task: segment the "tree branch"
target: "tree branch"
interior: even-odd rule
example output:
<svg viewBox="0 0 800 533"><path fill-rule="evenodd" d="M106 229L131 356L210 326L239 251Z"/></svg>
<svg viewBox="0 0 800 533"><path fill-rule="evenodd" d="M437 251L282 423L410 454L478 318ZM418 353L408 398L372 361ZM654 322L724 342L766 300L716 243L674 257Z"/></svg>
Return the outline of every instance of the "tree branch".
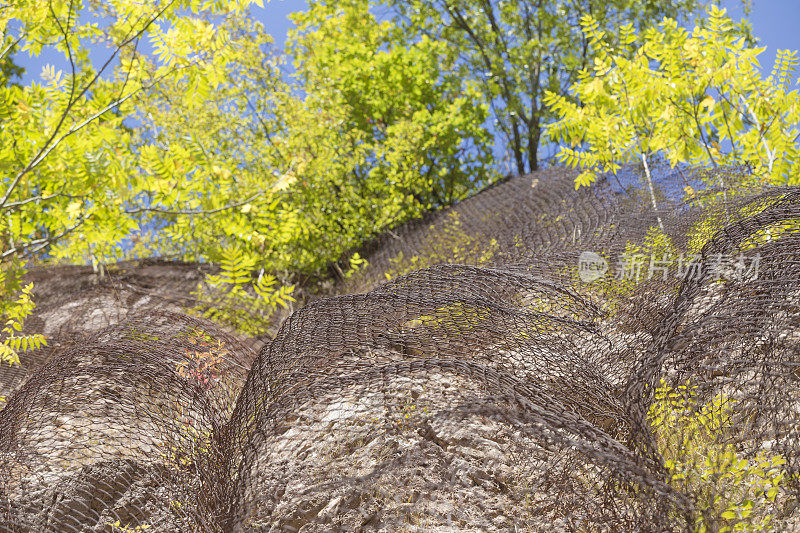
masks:
<svg viewBox="0 0 800 533"><path fill-rule="evenodd" d="M126 100L141 90L135 91L116 104L107 106L102 112L94 114L84 122L72 127L68 132L56 140L63 124L76 102L80 100L97 81L101 75L111 63L119 52L126 46L142 35L166 10L176 0L171 0L160 10L134 35L126 39L116 48L103 65L76 97L73 93L68 103L51 134L42 146L36 156L22 169L17 173L0 201L0 209L6 204L23 177L44 160L47 155L61 142L70 135L81 129L87 124L112 108Z"/></svg>
<svg viewBox="0 0 800 533"><path fill-rule="evenodd" d="M82 215L75 224L67 228L60 233L56 235L35 240L24 243L9 250L4 251L0 257L0 259L4 259L9 256L20 252L27 251L30 253L35 253L43 249L47 246L59 240L65 236L71 233L85 222L85 217ZM33 247L30 251L26 249Z"/></svg>
<svg viewBox="0 0 800 533"><path fill-rule="evenodd" d="M125 211L126 214L137 214L147 212L151 212L163 214L182 215L208 215L240 207L262 196L267 195L265 190L246 199L236 203L209 210L172 210L153 207L142 207Z"/></svg>

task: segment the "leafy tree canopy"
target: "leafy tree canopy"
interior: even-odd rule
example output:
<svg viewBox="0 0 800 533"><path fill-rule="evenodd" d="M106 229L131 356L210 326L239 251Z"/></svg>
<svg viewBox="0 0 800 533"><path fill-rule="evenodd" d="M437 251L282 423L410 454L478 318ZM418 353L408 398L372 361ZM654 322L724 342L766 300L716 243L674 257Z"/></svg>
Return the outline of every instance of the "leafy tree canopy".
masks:
<svg viewBox="0 0 800 533"><path fill-rule="evenodd" d="M307 12L296 15L297 30L290 36L288 51L296 66L296 76L286 75L284 57L268 51L272 38L247 14L248 1L139 3L120 0L87 3L77 0L46 4L18 1L0 13L3 77L0 89L0 256L16 287L21 265L33 261L109 262L124 256L163 255L191 260L222 262L234 254L255 271L321 273L345 252L387 227L434 208L449 205L494 179L486 126L487 109L474 84L461 79L453 65L457 56L443 43L425 39L406 47L396 24L375 19L366 0L331 5L313 1ZM13 83L19 73L11 58L14 51L36 55L46 48L60 51L68 70L45 67L41 80L24 87ZM90 61L90 48L108 52L102 61Z"/></svg>
<svg viewBox="0 0 800 533"><path fill-rule="evenodd" d="M145 3L119 0L99 3L67 2L14 2L0 13L0 34L5 58L13 48L36 55L46 46L61 51L70 69L66 72L45 67L41 80L26 87L11 85L0 87L0 174L3 184L0 193L0 238L2 259L46 253L55 258L103 257L120 253L120 242L138 228L126 209L141 196L133 171L139 156L132 132L122 121L133 116L137 107L159 83L176 79L205 80L212 85L220 81L214 77L233 58L225 21L243 14L249 3L234 1L203 4L197 1ZM103 64L93 65L88 57L91 43L104 43L109 51ZM178 188L187 180L179 179L173 185Z"/></svg>
<svg viewBox="0 0 800 533"><path fill-rule="evenodd" d="M493 120L512 162L512 169L520 174L537 168L542 129L557 116L542 100L547 92L564 96L583 70L591 65L598 49L590 44L590 37L582 30L581 19L591 15L600 30L604 30L603 41L612 47L620 40L616 28L628 24L634 28L645 28L668 16L685 21L704 4L696 0L556 0L515 2L499 0L388 0L405 22L403 28L410 39L427 37L447 44L457 56L460 75L478 86L487 104L491 106Z"/></svg>
<svg viewBox="0 0 800 533"><path fill-rule="evenodd" d="M736 24L725 16L725 11L712 6L706 19L692 31L681 28L675 19L666 19L656 27L638 34L632 25L622 26L618 45L611 46L604 42L604 31L592 16L583 17L583 27L596 57L591 67L582 71L569 96L548 92L545 101L559 118L549 131L554 138L564 143L559 154L559 161L584 170L576 180L576 187L593 183L600 173L616 173L625 163L642 162L649 179L648 160L663 155L672 165L685 164L714 168L747 165L758 180L779 184L797 184L799 171L800 97L793 84L798 53L780 50L774 67L767 77L761 74L757 57L765 48L753 46L748 27Z"/></svg>

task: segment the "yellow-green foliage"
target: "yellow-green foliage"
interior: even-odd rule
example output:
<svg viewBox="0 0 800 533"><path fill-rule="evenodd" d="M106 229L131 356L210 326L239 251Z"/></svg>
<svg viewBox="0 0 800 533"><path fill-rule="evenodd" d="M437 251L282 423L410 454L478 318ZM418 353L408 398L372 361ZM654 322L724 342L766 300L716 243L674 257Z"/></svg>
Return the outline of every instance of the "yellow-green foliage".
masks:
<svg viewBox="0 0 800 533"><path fill-rule="evenodd" d="M498 242L494 239L489 240L488 244L484 244L479 236L467 234L463 228L458 212L452 211L445 218L443 222L431 225L423 241L419 247L422 253L406 258L402 251L388 261L393 265L384 274L387 280L395 278L417 270L439 264L450 263L462 263L473 262L479 266L487 263L492 259L498 248Z"/></svg>
<svg viewBox="0 0 800 533"><path fill-rule="evenodd" d="M274 276L262 273L254 283L252 274L255 263L254 259L245 255L236 249L230 248L225 251L224 257L221 262L221 272L216 275L208 275L193 294L202 303L193 310L205 317L233 328L240 332L253 335L262 333L269 328L271 318L278 306L285 307L295 299L291 296L295 285L278 286Z"/></svg>
<svg viewBox="0 0 800 533"><path fill-rule="evenodd" d="M4 363L11 365L19 364L19 353L46 345L46 340L44 336L39 334L20 334L24 321L35 309L35 305L31 299L32 283L22 286L20 284L22 271L12 266L7 270L0 270L0 311L3 320L2 335L0 342L0 366ZM6 399L0 395L0 404Z"/></svg>
<svg viewBox="0 0 800 533"><path fill-rule="evenodd" d="M668 269L666 278L675 277L679 254L677 247L672 243L671 239L656 226L651 226L640 244L628 243L620 257L609 258L609 272L604 276L591 284L589 288L600 291L598 295L605 302L611 312L616 310L619 304L634 291L638 284L648 279L651 260L658 261L657 265ZM622 276L619 263L624 258L631 263ZM663 272L654 268L652 279L663 279ZM577 277L577 268L573 273ZM638 267L632 267L633 263Z"/></svg>
<svg viewBox="0 0 800 533"><path fill-rule="evenodd" d="M233 187L208 171L222 159L207 151L202 158L186 152L178 143L170 142L173 128L179 128L191 147L209 138L219 140L218 128L181 121L160 124L160 131L146 140L147 112L166 100L159 111L174 107L188 114L186 102L206 102L205 96L218 94L226 66L242 61L246 50L255 47L251 35L239 36L250 1L176 2L117 0L93 2L53 2L44 7L24 1L4 1L0 10L0 61L8 57L10 43L17 43L17 52L46 57L32 74L38 77L29 84L10 84L0 75L0 173L3 177L0 230L3 257L46 251L50 258L84 260L91 255L107 261L124 254L121 240L139 233L148 223L141 218L153 208L176 212L205 212L244 200L255 193L251 180ZM161 174L151 167L148 146L163 148ZM170 241L173 252L190 241L187 233ZM126 128L125 120L134 120L141 126ZM231 203L231 188L236 188L236 198ZM139 45L148 41L149 52ZM106 46L94 47L101 40Z"/></svg>
<svg viewBox="0 0 800 533"><path fill-rule="evenodd" d="M0 345L0 363L5 362L12 365L20 363L18 353L46 345L46 339L41 334L25 335L20 335L24 321L36 308L31 298L32 282L19 289L14 300L14 290L6 283L9 279L4 271L0 271L0 284L4 293L0 301L4 323L2 330L2 341ZM14 286L18 280L14 280L10 285Z"/></svg>
<svg viewBox="0 0 800 533"><path fill-rule="evenodd" d="M787 219L787 220L764 227L754 233L740 246L741 250L745 250L757 247L773 240L777 240L790 234L800 232L800 219Z"/></svg>
<svg viewBox="0 0 800 533"><path fill-rule="evenodd" d="M110 524L112 533L131 533L145 531L153 527L149 524L142 524L135 526L133 526L121 523L122 522L118 520Z"/></svg>
<svg viewBox="0 0 800 533"><path fill-rule="evenodd" d="M708 214L690 228L687 233L689 253L697 254L707 242L728 225L746 218L755 216L772 206L777 199L771 197L767 197L748 202L741 206L724 205L736 191L729 191L727 199L720 194L716 194L711 198L705 198L703 207L707 210ZM788 234L797 232L800 228L800 219L788 219L768 226L757 231L739 246L739 250L743 251L757 247L771 240L777 239Z"/></svg>
<svg viewBox="0 0 800 533"><path fill-rule="evenodd" d="M702 2L691 0L631 0L619 1L597 0L529 2L524 1L474 0L387 0L389 4L401 15L405 32L400 36L410 42L430 40L444 43L459 55L457 74L459 78L477 83L492 111L489 121L500 135L514 173L522 174L536 169L542 132L553 116L541 103L547 92L563 94L584 68L589 68L596 57L594 47L587 47L587 40L576 20L582 14L592 14L598 20L598 28L607 31L606 43L615 45L625 38L617 28L624 21L636 28L650 27L665 17L676 17L681 21L692 20Z"/></svg>
<svg viewBox="0 0 800 533"><path fill-rule="evenodd" d="M463 304L464 303L457 303L446 306L436 309L432 315L422 315L403 324L406 327L414 328L419 326L429 328L440 328L446 331L462 331L480 326L482 322L490 318L488 311L482 308Z"/></svg>
<svg viewBox="0 0 800 533"><path fill-rule="evenodd" d="M345 272L342 273L345 278L351 278L355 274L363 270L369 266L369 262L365 259L361 257L359 253L354 253L351 257L349 261L350 268Z"/></svg>
<svg viewBox="0 0 800 533"><path fill-rule="evenodd" d="M166 450L161 453L162 458L169 467L176 470L185 470L193 467L198 456L208 454L211 450L212 445L210 431L204 430L199 430L192 425L192 421L187 419L182 419L179 424L179 432L176 440L166 446Z"/></svg>
<svg viewBox="0 0 800 533"><path fill-rule="evenodd" d="M696 520L694 527L700 531L760 531L768 527L773 521L783 482L786 475L783 465L787 461L780 455L762 451L753 457L743 457L730 442L737 430L731 421L736 405L732 399L722 394L705 403L701 403L694 386L684 385L673 388L663 384L655 391L655 399L649 410L648 419L656 438L656 443L670 477L669 482L678 489L693 496L696 503Z"/></svg>
<svg viewBox="0 0 800 533"><path fill-rule="evenodd" d="M800 96L791 83L798 63L797 52L779 49L773 72L765 78L761 73L757 57L765 49L750 46L750 28L745 24L736 24L725 15L725 11L712 5L705 20L692 31L683 28L676 20L665 18L659 25L638 33L631 23L620 27L618 45L610 46L600 22L587 13L581 17L581 24L595 59L581 74L569 93L547 92L543 101L559 119L550 128L550 137L563 143L558 157L561 162L582 170L575 183L576 187L590 185L604 172L615 173L627 164L644 162L659 153L673 166L687 163L708 168L733 167L747 163L754 175L776 184L795 184L800 174L800 145L797 134L797 124L800 117Z"/></svg>

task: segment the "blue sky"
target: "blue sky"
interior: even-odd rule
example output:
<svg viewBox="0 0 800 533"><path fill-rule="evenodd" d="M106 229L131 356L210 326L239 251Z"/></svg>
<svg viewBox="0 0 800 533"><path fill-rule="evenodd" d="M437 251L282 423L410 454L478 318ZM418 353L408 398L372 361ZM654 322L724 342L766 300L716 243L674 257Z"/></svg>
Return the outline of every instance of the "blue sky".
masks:
<svg viewBox="0 0 800 533"><path fill-rule="evenodd" d="M760 57L760 64L765 74L770 72L778 49L800 50L800 0L753 0L753 7L750 18L755 36L759 38L761 46L765 46L766 50ZM287 32L294 25L288 18L288 14L306 9L307 5L306 0L267 0L262 8L252 7L252 15L263 24L267 32L274 36L276 49L281 49L284 44ZM38 57L32 58L22 53L14 59L27 70L22 80L24 85L39 79L43 67L48 63L55 65L57 69L68 70L68 65L62 55L52 50L46 50ZM728 14L737 21L743 17L742 0L722 0L720 4L728 10ZM90 51L92 61L95 65L104 63L110 52L100 46ZM540 158L544 159L552 154L554 146L544 145L540 147ZM501 160L503 155L499 150L496 154ZM499 144L495 149L500 150Z"/></svg>
<svg viewBox="0 0 800 533"><path fill-rule="evenodd" d="M307 6L307 2L300 0L272 0L270 1L265 1L263 8L255 7L252 11L252 15L264 25L267 32L271 34L275 39L275 43L278 48L283 46L287 31L294 25L287 18L290 13L305 10Z"/></svg>
<svg viewBox="0 0 800 533"><path fill-rule="evenodd" d="M800 0L753 0L753 9L750 17L755 34L767 49L761 57L762 68L767 71L771 68L778 49L800 50ZM267 31L273 35L278 48L282 47L288 30L293 24L286 18L290 13L305 9L307 3L303 0L272 0L265 3L263 8L254 7L253 16L263 23ZM63 59L58 53L45 51L42 55L32 58L23 53L16 58L18 63L26 69L25 84L38 78L44 65L50 63L63 68ZM741 18L743 12L740 0L723 0L722 5L728 9L728 13L736 19ZM108 55L106 50L97 50L94 59L99 60Z"/></svg>
<svg viewBox="0 0 800 533"><path fill-rule="evenodd" d="M771 70L778 49L800 50L800 0L753 0L753 8L749 18L753 26L753 32L760 40L760 45L768 47L760 57L761 66L767 73ZM737 20L743 17L741 2L737 0L726 0L721 3L728 11L729 16Z"/></svg>
<svg viewBox="0 0 800 533"><path fill-rule="evenodd" d="M778 49L800 50L800 0L753 0L753 8L750 18L753 25L754 33L760 40L761 45L767 47L760 61L763 69L767 72L771 69ZM252 12L254 17L263 23L267 31L274 36L276 48L282 47L288 30L293 24L287 18L290 13L305 9L307 3L303 0L272 0L265 3L263 8L254 7ZM39 78L43 66L49 63L63 69L67 66L62 56L55 51L44 51L40 56L32 58L23 53L17 56L16 61L27 70L22 82L26 84ZM743 13L741 0L723 0L722 5L728 9L728 13L736 19L741 18ZM91 52L94 63L103 60L109 55L107 50L99 48Z"/></svg>
<svg viewBox="0 0 800 533"><path fill-rule="evenodd" d="M255 6L251 10L252 15L264 25L267 32L274 36L276 48L282 48L284 44L288 30L294 25L288 18L288 14L306 9L307 3L303 0L265 0L263 9ZM31 57L24 53L15 56L15 62L26 69L22 81L25 86L33 81L39 81L43 67L48 64L52 64L58 69L68 71L69 65L61 53L51 49L44 49L38 57ZM90 56L93 65L103 64L110 54L110 50L99 46L90 50Z"/></svg>

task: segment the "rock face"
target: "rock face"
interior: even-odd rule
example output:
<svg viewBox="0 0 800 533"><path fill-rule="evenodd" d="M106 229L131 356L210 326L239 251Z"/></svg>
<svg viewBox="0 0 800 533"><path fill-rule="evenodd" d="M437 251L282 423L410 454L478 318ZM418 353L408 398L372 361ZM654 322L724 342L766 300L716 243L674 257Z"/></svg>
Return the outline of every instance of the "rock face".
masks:
<svg viewBox="0 0 800 533"><path fill-rule="evenodd" d="M235 402L255 354L246 344L207 321L183 315L152 311L98 332L79 344L52 355L34 371L10 397L0 414L0 477L5 514L0 522L11 525L9 531L118 531L123 526L147 525L159 531L184 531L203 526L211 515L206 509L212 465L217 457L215 444Z"/></svg>
<svg viewBox="0 0 800 533"><path fill-rule="evenodd" d="M299 409L290 429L261 444L257 462L251 466L252 483L243 496L246 503L240 525L242 531L491 531L565 529L598 514L595 490L604 483L596 469L578 467L579 462L568 452L561 456L552 456L537 438L520 430L521 421L527 419L525 412L511 407L506 399L486 393L478 382L447 374L432 374L423 379L400 378L384 384L381 391L342 391L327 403L321 398ZM560 483L576 475L578 469L585 478L583 486L574 485L571 498L555 498Z"/></svg>
<svg viewBox="0 0 800 533"><path fill-rule="evenodd" d="M58 342L17 387L0 413L0 531L315 531L677 531L766 525L784 531L798 524L800 434L796 431L800 310L800 191L782 188L732 198L710 196L699 206L670 202L669 189L661 186L663 234L647 200L639 203L636 191L573 190L571 180L555 171L516 178L433 218L427 229L418 223L397 230L369 259L369 269L341 284L339 294L309 302L285 320L257 354L248 343L206 321L167 311L181 306L201 276L194 267L151 262L95 281L89 269L66 270L64 289L40 274L38 329L51 332ZM637 283L623 276L595 285L579 281L576 262L581 251L605 252L672 249L699 254L706 261L724 255L761 258L761 273L724 279L710 272L696 278L673 276Z"/></svg>
<svg viewBox="0 0 800 533"><path fill-rule="evenodd" d="M0 396L6 396L49 357L84 341L93 335L130 317L148 311L184 312L194 303L191 294L209 269L200 265L167 261L147 260L119 263L106 267L101 275L89 266L59 266L37 267L27 273L24 281L34 283L33 299L36 305L34 313L25 321L25 332L44 334L49 345L39 350L21 354L21 365L16 367L5 366L0 373Z"/></svg>
<svg viewBox="0 0 800 533"><path fill-rule="evenodd" d="M154 260L145 260L113 264L104 268L101 275L88 266L57 266L34 268L26 276L26 281L34 282L34 300L37 306L35 313L28 321L28 328L43 334L59 343L75 337L85 337L122 321L127 317L148 309L176 312L183 311L192 300L191 294L208 271L208 267L196 264Z"/></svg>

